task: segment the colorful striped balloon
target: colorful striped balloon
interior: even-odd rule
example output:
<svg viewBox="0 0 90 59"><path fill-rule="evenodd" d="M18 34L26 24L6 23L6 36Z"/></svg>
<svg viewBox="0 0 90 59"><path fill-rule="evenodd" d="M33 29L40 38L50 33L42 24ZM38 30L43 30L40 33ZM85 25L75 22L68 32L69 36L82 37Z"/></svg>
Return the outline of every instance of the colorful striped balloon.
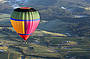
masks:
<svg viewBox="0 0 90 59"><path fill-rule="evenodd" d="M31 36L33 32L34 32L38 25L40 21L40 19L39 12L33 8L27 7L22 7L20 8L14 9L14 11L12 13L10 20L13 27L19 35L21 37L25 40L26 40L30 37L28 36Z"/></svg>

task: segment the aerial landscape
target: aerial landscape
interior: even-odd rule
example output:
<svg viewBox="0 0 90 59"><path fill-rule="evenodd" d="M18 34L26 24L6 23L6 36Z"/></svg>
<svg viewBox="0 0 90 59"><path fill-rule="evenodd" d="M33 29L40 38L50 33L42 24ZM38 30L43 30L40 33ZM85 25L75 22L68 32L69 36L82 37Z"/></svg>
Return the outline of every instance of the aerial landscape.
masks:
<svg viewBox="0 0 90 59"><path fill-rule="evenodd" d="M90 0L51 0L53 1L47 0L0 0L0 59L90 59ZM40 14L41 18L40 17L40 22L37 28L33 34L28 38L26 42L18 35L14 29L11 24L10 19L11 14L15 8L19 8L17 7L32 7L38 10Z"/></svg>

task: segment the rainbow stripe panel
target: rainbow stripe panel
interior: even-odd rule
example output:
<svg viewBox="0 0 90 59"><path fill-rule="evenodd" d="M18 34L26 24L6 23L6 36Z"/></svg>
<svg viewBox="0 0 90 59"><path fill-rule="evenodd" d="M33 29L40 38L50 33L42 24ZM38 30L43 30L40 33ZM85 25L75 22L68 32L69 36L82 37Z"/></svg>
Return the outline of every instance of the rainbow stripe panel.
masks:
<svg viewBox="0 0 90 59"><path fill-rule="evenodd" d="M30 37L28 36L31 36L33 32L34 32L38 25L40 21L40 19L39 12L36 10L32 8L28 9L23 9L17 8L19 9L15 9L11 16L10 20L13 27L19 35L21 37L25 40L26 40Z"/></svg>

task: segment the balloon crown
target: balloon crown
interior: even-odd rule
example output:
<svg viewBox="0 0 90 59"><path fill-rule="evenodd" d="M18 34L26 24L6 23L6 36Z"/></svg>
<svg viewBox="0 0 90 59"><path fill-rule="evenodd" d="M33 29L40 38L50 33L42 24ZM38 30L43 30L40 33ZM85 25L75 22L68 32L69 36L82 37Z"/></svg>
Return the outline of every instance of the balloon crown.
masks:
<svg viewBox="0 0 90 59"><path fill-rule="evenodd" d="M21 7L19 8L14 9L14 11L19 12L31 12L38 11L33 8L29 7Z"/></svg>
<svg viewBox="0 0 90 59"><path fill-rule="evenodd" d="M20 7L20 9L31 9L31 7Z"/></svg>

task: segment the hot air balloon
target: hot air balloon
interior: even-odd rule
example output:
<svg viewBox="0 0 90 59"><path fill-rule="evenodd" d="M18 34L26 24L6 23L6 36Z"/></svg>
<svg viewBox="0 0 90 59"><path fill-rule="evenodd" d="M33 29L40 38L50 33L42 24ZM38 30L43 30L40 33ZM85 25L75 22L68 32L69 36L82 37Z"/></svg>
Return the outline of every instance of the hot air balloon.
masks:
<svg viewBox="0 0 90 59"><path fill-rule="evenodd" d="M38 11L33 8L29 7L22 7L18 8L14 9L14 10L11 15L10 20L13 27L20 37L24 39L25 40L26 40L30 37L28 36L31 36L33 32L34 32L38 25L40 21L40 16Z"/></svg>

